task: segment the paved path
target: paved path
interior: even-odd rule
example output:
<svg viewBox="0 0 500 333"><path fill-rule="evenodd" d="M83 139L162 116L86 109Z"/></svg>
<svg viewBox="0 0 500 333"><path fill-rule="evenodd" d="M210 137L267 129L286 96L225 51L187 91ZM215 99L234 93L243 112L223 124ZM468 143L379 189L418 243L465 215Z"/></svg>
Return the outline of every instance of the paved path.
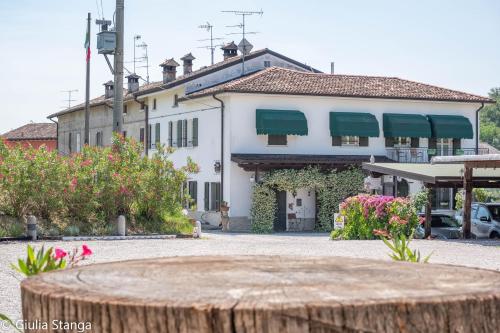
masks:
<svg viewBox="0 0 500 333"><path fill-rule="evenodd" d="M387 255L388 250L381 241L330 241L327 234L300 234L294 233L266 235L240 234L205 233L203 240L188 239L165 240L161 239L139 240L93 241L85 242L91 247L95 254L87 263L170 256L203 255L276 255L316 256L335 256L369 258L385 260L391 260ZM488 241L440 241L416 240L412 242L412 247L419 249L424 256L434 250L430 262L484 268L500 271L500 242ZM20 318L20 300L19 281L21 277L11 273L10 263L25 255L26 243L20 242L13 243L0 243L0 313L4 313L14 318ZM45 242L46 246L58 246L69 250L73 247L80 246L84 242ZM42 242L37 242L35 246L41 246Z"/></svg>

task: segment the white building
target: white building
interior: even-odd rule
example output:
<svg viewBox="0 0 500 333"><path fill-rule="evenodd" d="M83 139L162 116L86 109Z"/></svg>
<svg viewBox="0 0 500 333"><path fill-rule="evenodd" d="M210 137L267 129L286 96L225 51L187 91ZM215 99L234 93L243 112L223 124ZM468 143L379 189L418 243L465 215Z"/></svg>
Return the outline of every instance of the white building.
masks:
<svg viewBox="0 0 500 333"><path fill-rule="evenodd" d="M491 99L396 78L323 74L268 50L264 50L245 62L245 75L242 76L242 64L239 56L224 68L211 68L209 74L170 87L168 82L156 88L139 92L138 99L149 105L155 100L157 110L150 112L149 123L155 135L153 141L177 148L171 157L176 166L183 165L189 155L200 167L200 172L190 179L189 190L196 204L196 210L202 219L217 223L217 214L209 214L218 210L221 201L226 201L230 207L230 225L233 230L248 230L250 226L249 215L252 187L263 171L280 168L295 168L310 165L320 165L339 169L369 161L371 154L379 161L392 161L426 163L432 155L466 154L475 152L477 111ZM295 217L303 222L299 229L313 229L316 211L314 191L303 189L296 196L281 194L279 200L286 211L284 219L276 224L276 230L290 229L289 219ZM401 179L394 186L393 179L385 179L382 192L393 195L395 187L400 196L420 190L421 184ZM453 206L453 190L438 191L435 203L436 209L452 210Z"/></svg>
<svg viewBox="0 0 500 333"><path fill-rule="evenodd" d="M178 63L172 58L160 64L163 70L163 81L139 87L137 78L129 75L125 103L128 112L124 116L124 129L130 128L128 135L143 141L149 154L154 153L157 142L176 149L170 157L178 168L190 157L200 166L200 172L192 176L188 183L188 189L195 204L191 207L202 220L217 225L220 220L218 210L222 201L229 203L230 230L249 230L252 187L265 171L283 168L297 168L312 165L340 169L369 161L372 155L379 161L427 163L431 156L474 153L477 148L477 112L486 103L493 102L488 98L391 77L379 77L323 74L309 66L267 49L259 50L242 57L237 55L237 48L232 42L224 47L224 61L193 71L193 56L188 54L182 58L183 75L177 76ZM290 193L277 193L280 210L275 226L275 230L311 230L314 226L316 213L315 192L310 189L302 189L294 196ZM404 195L420 190L421 184L403 179L394 179L385 177L381 193ZM437 192L434 209L449 210L453 208L453 191L445 189ZM112 100L101 97L95 100L106 103L107 111ZM106 121L100 120L101 125L111 126L110 114ZM62 123L62 117L75 111L56 113ZM479 148L479 153L486 153L487 149Z"/></svg>

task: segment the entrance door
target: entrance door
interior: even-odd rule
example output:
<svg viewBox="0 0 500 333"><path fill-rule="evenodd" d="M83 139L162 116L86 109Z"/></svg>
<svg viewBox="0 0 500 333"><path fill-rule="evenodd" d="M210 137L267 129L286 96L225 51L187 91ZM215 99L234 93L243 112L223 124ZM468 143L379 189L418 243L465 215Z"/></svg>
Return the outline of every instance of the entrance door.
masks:
<svg viewBox="0 0 500 333"><path fill-rule="evenodd" d="M276 193L277 197L277 201L278 207L276 217L274 223L274 231L278 232L285 231L286 231L286 201L287 197L286 195L286 191L280 191Z"/></svg>

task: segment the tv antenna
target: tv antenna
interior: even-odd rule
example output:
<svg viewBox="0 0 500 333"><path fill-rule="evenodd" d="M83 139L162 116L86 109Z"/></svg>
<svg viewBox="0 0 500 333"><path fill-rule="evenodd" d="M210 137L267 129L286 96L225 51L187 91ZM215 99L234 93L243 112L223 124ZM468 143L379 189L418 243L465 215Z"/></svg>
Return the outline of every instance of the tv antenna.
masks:
<svg viewBox="0 0 500 333"><path fill-rule="evenodd" d="M242 17L242 22L236 25L228 26L226 27L236 27L241 29L242 32L230 33L226 35L242 35L242 39L238 46L239 51L242 53L242 75L246 74L245 73L245 56L250 52L253 47L253 45L248 42L245 38L247 34L255 34L259 33L254 31L250 32L246 32L246 16L258 15L263 16L262 8L260 11L239 11L235 10L231 11L221 11L224 13L231 13Z"/></svg>
<svg viewBox="0 0 500 333"><path fill-rule="evenodd" d="M77 90L79 89L73 89L71 90L63 90L60 92L68 94L68 98L62 101L64 101L68 103L68 104L67 108L71 108L71 102L77 101L74 99L72 99L72 94L79 91Z"/></svg>
<svg viewBox="0 0 500 333"><path fill-rule="evenodd" d="M133 56L133 72L136 73L136 60L137 62L136 53L136 49L137 47L136 42L141 39L141 35L134 35L133 37L134 41Z"/></svg>
<svg viewBox="0 0 500 333"><path fill-rule="evenodd" d="M136 45L137 48L141 48L143 51L144 52L142 57L138 57L140 58L136 59L143 63L145 62L145 65L138 66L138 68L146 68L146 82L148 85L150 81L149 78L149 65L148 50L148 46L145 42L141 42L143 43Z"/></svg>
<svg viewBox="0 0 500 333"><path fill-rule="evenodd" d="M208 21L206 24L200 25L199 24L198 28L205 29L209 32L210 32L210 37L211 38L198 40L199 41L210 41L210 45L206 46L198 47L201 48L210 49L211 51L211 65L215 64L214 63L214 51L217 46L222 46L222 44L214 45L214 41L217 40L223 40L223 38L214 38L213 35L213 25L211 25Z"/></svg>

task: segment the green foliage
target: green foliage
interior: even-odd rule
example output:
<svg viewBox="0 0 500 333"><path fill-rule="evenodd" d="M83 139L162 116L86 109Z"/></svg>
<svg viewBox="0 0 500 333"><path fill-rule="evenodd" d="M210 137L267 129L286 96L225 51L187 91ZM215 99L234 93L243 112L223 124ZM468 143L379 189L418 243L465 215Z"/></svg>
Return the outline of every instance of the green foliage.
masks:
<svg viewBox="0 0 500 333"><path fill-rule="evenodd" d="M425 189L411 196L410 200L412 205L415 209L418 212L422 211L426 205L427 204L427 200L429 189Z"/></svg>
<svg viewBox="0 0 500 333"><path fill-rule="evenodd" d="M342 229L335 229L331 231L330 235L330 239L335 240L342 239Z"/></svg>
<svg viewBox="0 0 500 333"><path fill-rule="evenodd" d="M490 190L482 188L474 188L472 192L473 196L473 202L494 202L499 200L500 198L499 194L497 190ZM459 210L463 208L464 202L464 190L459 190L455 195L455 199L456 203L455 205L455 209Z"/></svg>
<svg viewBox="0 0 500 333"><path fill-rule="evenodd" d="M252 231L256 233L271 233L273 230L273 225L277 208L276 194L270 187L263 184L256 184L253 189L252 204L250 213L252 221Z"/></svg>
<svg viewBox="0 0 500 333"><path fill-rule="evenodd" d="M6 221L8 222L0 223L0 237L20 237L25 235L25 227L21 224L17 222L10 221Z"/></svg>
<svg viewBox="0 0 500 333"><path fill-rule="evenodd" d="M39 273L62 269L66 268L66 260L63 258L57 259L53 254L53 249L51 246L46 252L43 246L40 250L35 252L34 248L28 245L27 250L27 256L25 260L19 258L17 266L11 263L11 268L26 276L27 277L39 274Z"/></svg>
<svg viewBox="0 0 500 333"><path fill-rule="evenodd" d="M318 221L316 225L316 230L328 232L332 229L334 218L334 214L339 212L339 206L346 198L363 192L364 180L364 174L359 168L353 168L348 170L337 172L334 171L325 175L322 185L318 188L316 200L318 201L319 210L318 215Z"/></svg>
<svg viewBox="0 0 500 333"><path fill-rule="evenodd" d="M380 237L383 241L392 252L389 256L396 261L401 261L412 262L417 263L421 261L420 251L416 250L411 250L409 246L411 240L411 236L407 238L403 233L399 235L395 235L390 241L384 237ZM422 262L427 263L431 257L432 253L431 253L423 259Z"/></svg>
<svg viewBox="0 0 500 333"><path fill-rule="evenodd" d="M273 171L265 177L262 185L277 191L286 191L290 193L294 193L301 188L308 188L316 191L316 198L319 207L318 218L316 225L316 230L330 232L332 228L335 213L339 211L339 205L346 197L354 195L363 191L363 184L364 176L361 170L357 168L353 168L340 172L333 171L327 172L323 172L319 169L314 167L309 167L302 169L285 169ZM258 195L253 197L253 209L260 218L266 219L265 223L260 219L259 227L254 230L256 232L272 232L272 228L276 210L276 200L274 191L272 191L272 202L268 205L256 205L254 200L261 200L263 194L264 198L271 197L267 192L263 193L261 187L256 187L255 191L259 191ZM266 231L257 231L262 229L263 223Z"/></svg>
<svg viewBox="0 0 500 333"><path fill-rule="evenodd" d="M480 113L480 140L486 142L500 150L500 88L492 88L489 93L489 97L497 101L497 103L493 105L488 105L483 108Z"/></svg>
<svg viewBox="0 0 500 333"><path fill-rule="evenodd" d="M177 214L186 198L182 197L181 188L189 173L194 173L198 171L197 167L190 159L185 167L175 169L172 162L167 159L169 151L160 146L152 158L142 156L142 146L132 139L114 136L112 146L103 148L86 146L81 151L70 156L60 156L55 152L50 152L43 148L38 149L17 147L8 148L0 139L0 211L12 216L22 217L31 214L50 222L42 227L46 230L64 230L69 234L97 234L109 231L110 221L120 214L128 216L128 225L132 230L146 228L134 224L134 220L161 226L170 222L164 217ZM169 230L176 230L177 221L171 220L172 224Z"/></svg>
<svg viewBox="0 0 500 333"><path fill-rule="evenodd" d="M419 219L415 209L408 198L395 198L387 196L375 195L360 195L348 198L341 204L341 213L345 218L345 226L342 230L342 239L375 239L375 231L385 231L386 233L394 236L399 235L404 235L408 236L412 235L419 222Z"/></svg>

